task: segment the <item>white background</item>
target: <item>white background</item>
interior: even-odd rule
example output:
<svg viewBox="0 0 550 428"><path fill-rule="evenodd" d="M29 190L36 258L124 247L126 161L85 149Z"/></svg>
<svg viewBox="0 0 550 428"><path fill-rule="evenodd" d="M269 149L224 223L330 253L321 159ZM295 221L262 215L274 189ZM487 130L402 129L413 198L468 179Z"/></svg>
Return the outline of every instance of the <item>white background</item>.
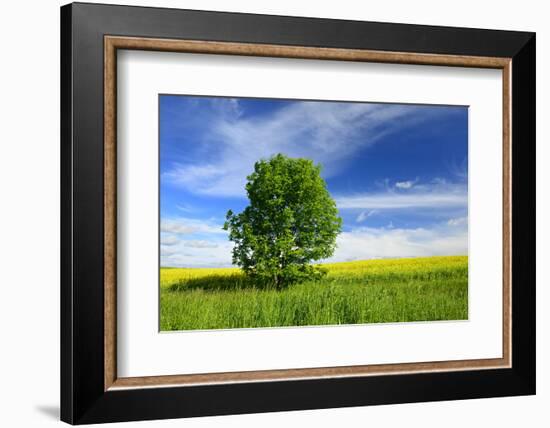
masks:
<svg viewBox="0 0 550 428"><path fill-rule="evenodd" d="M502 263L493 256L502 252L502 224L499 220L502 213L502 162L487 165L487 159L502 159L502 72L498 70L387 64L349 63L275 58L259 58L134 51L119 52L117 73L118 83L117 105L118 134L118 249L118 313L118 375L122 377L256 370L492 358L502 357ZM158 200L158 93L255 96L265 97L468 105L469 109L469 199L469 317L467 321L337 326L158 333L158 261L158 206L150 202ZM225 349L222 361L214 349Z"/></svg>
<svg viewBox="0 0 550 428"><path fill-rule="evenodd" d="M0 215L0 291L0 323L2 334L0 361L0 391L1 425L9 427L40 427L58 425L59 386L59 60L59 0L7 2L1 8L2 61L0 84L2 119L0 129L0 177L2 200ZM260 2L234 0L152 1L126 1L135 4L306 16L537 31L537 67L538 83L537 105L538 175L537 204L538 288L537 292L538 396L324 410L133 423L124 426L232 427L331 426L362 427L366 426L447 427L491 426L508 427L526 426L539 427L548 425L548 405L550 401L550 369L548 365L550 346L550 316L545 304L549 299L550 268L548 263L550 232L546 219L550 217L550 197L543 184L550 182L550 158L548 117L549 75L550 28L544 2L532 0L516 1L491 1L465 0L447 5L435 0L363 2L353 0L302 2L283 0Z"/></svg>

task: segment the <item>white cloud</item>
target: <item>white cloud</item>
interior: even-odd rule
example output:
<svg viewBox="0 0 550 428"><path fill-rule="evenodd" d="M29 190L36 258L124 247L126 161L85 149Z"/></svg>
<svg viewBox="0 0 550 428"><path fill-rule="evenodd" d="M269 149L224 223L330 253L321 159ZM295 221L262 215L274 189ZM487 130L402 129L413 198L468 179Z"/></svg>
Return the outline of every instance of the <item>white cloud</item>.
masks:
<svg viewBox="0 0 550 428"><path fill-rule="evenodd" d="M171 267L232 267L231 252L233 247L232 243L226 240L213 240L209 241L205 240L203 245L186 245L186 241L182 241L177 247L172 247L175 251L164 254L161 248L161 265Z"/></svg>
<svg viewBox="0 0 550 428"><path fill-rule="evenodd" d="M192 213L198 211L198 209L188 204L176 204L176 208L181 211L187 213Z"/></svg>
<svg viewBox="0 0 550 428"><path fill-rule="evenodd" d="M445 185L449 182L444 178L438 177L436 177L431 180L432 185L433 184L438 185Z"/></svg>
<svg viewBox="0 0 550 428"><path fill-rule="evenodd" d="M414 194L381 193L379 194L370 194L342 197L337 197L336 202L339 209L378 209L380 210L387 209L424 208L447 207L459 207L467 205L467 195L463 194L446 194L436 193Z"/></svg>
<svg viewBox="0 0 550 428"><path fill-rule="evenodd" d="M161 226L161 231L166 233L187 234L195 233L196 229L194 227L171 221L162 221Z"/></svg>
<svg viewBox="0 0 550 428"><path fill-rule="evenodd" d="M376 212L376 210L372 210L370 211L363 211L357 216L356 221L356 222L360 223L363 222L369 217L375 214Z"/></svg>
<svg viewBox="0 0 550 428"><path fill-rule="evenodd" d="M392 223L383 228L359 227L350 231L342 232L337 239L337 247L334 256L323 262L335 262L381 258L418 257L440 255L464 255L468 253L468 231L467 222L461 221L456 224L442 223L429 228L416 228L412 229L394 228ZM173 246L161 246L161 265L176 267L232 267L231 253L234 244L218 234L204 234L205 238L198 240L181 240Z"/></svg>
<svg viewBox="0 0 550 428"><path fill-rule="evenodd" d="M161 246L160 253L161 251L161 256L170 256L174 255L178 253L178 251L174 249L169 247Z"/></svg>
<svg viewBox="0 0 550 428"><path fill-rule="evenodd" d="M456 184L432 184L430 185L418 185L408 193L391 191L392 190L382 192L358 194L335 197L336 203L339 209L383 210L390 210L424 208L436 209L451 208L466 208L468 199L466 185Z"/></svg>
<svg viewBox="0 0 550 428"><path fill-rule="evenodd" d="M448 220L447 224L450 226L460 226L468 223L468 218L466 217L459 217L457 218L452 218Z"/></svg>
<svg viewBox="0 0 550 428"><path fill-rule="evenodd" d="M450 172L457 178L461 180L466 181L468 178L468 159L464 158L461 163L457 163L456 160L451 163L450 168Z"/></svg>
<svg viewBox="0 0 550 428"><path fill-rule="evenodd" d="M214 110L216 114L220 115L228 120L236 120L244 113L240 105L238 98L220 98L215 97L207 99Z"/></svg>
<svg viewBox="0 0 550 428"><path fill-rule="evenodd" d="M395 183L395 187L399 189L409 189L413 187L415 183L415 181L408 180L408 181L397 182Z"/></svg>
<svg viewBox="0 0 550 428"><path fill-rule="evenodd" d="M161 220L161 232L185 235L199 233L226 234L228 233L222 229L222 225L211 221L187 218L179 217L181 218L165 219Z"/></svg>
<svg viewBox="0 0 550 428"><path fill-rule="evenodd" d="M175 267L211 267L231 266L231 250L234 246L227 238L227 232L223 230L221 225L212 220L205 220L190 218L172 218L161 221L161 265ZM188 239L182 239L182 234Z"/></svg>
<svg viewBox="0 0 550 428"><path fill-rule="evenodd" d="M326 262L336 262L377 258L419 257L441 255L466 255L468 251L468 239L467 228L446 227L446 225L440 225L431 229L419 228L413 229L389 228L359 228L353 231L341 233L337 239L337 248L334 255Z"/></svg>
<svg viewBox="0 0 550 428"><path fill-rule="evenodd" d="M336 174L359 148L373 144L381 137L421 120L418 107L390 104L302 102L288 105L269 115L243 119L240 114L225 103L224 114L212 115L206 131L201 141L203 152L209 154L208 161L203 163L174 164L172 169L163 174L163 179L185 188L189 191L198 194L222 196L244 196L245 177L252 171L254 162L280 152L292 157L307 157L323 165L325 177ZM425 118L438 111L432 110L421 116Z"/></svg>
<svg viewBox="0 0 550 428"><path fill-rule="evenodd" d="M161 240L160 238L161 244L161 245L168 246L170 246L178 244L180 241L176 236L172 235L161 234Z"/></svg>
<svg viewBox="0 0 550 428"><path fill-rule="evenodd" d="M219 245L213 242L204 240L189 240L187 241L183 241L183 245L187 247L198 248L217 248Z"/></svg>

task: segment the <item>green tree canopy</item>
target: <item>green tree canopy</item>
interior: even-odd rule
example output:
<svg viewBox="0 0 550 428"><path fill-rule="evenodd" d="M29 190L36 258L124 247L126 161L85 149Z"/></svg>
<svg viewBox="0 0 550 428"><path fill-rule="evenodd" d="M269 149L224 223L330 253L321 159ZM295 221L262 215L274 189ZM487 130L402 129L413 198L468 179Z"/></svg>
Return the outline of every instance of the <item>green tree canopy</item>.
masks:
<svg viewBox="0 0 550 428"><path fill-rule="evenodd" d="M342 220L321 176L321 166L314 164L311 160L302 158L292 158L279 154L269 159L256 162L253 173L247 177L246 189L250 204L239 214L228 211L224 229L229 231L229 239L234 242L233 263L241 267L245 273L264 285L281 287L294 282L312 278L325 273L322 269L312 266L311 262L331 257L336 247L336 238L342 227Z"/></svg>

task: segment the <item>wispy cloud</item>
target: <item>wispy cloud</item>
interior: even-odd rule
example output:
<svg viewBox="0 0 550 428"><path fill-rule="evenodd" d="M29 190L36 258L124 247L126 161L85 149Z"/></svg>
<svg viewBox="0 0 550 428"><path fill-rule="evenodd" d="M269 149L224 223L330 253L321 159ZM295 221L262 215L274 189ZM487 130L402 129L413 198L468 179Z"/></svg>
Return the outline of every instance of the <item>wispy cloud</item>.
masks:
<svg viewBox="0 0 550 428"><path fill-rule="evenodd" d="M185 213L194 213L200 210L188 204L182 204L184 203L180 204L176 204L176 208L180 211L181 211Z"/></svg>
<svg viewBox="0 0 550 428"><path fill-rule="evenodd" d="M161 248L161 265L171 267L232 267L231 252L233 244L226 240L215 240L183 241L175 247L170 247L168 251L164 248Z"/></svg>
<svg viewBox="0 0 550 428"><path fill-rule="evenodd" d="M423 228L406 229L402 228L372 228L364 227L341 233L337 239L337 247L334 256L326 261L334 262L381 258L416 257L440 255L466 255L468 251L468 238L467 227L456 227L443 224L429 229Z"/></svg>
<svg viewBox="0 0 550 428"><path fill-rule="evenodd" d="M218 267L231 265L231 251L233 244L227 239L227 232L223 230L221 225L212 220L179 217L179 218L164 219L161 223L161 265L176 267Z"/></svg>
<svg viewBox="0 0 550 428"><path fill-rule="evenodd" d="M222 225L212 221L206 220L187 218L179 217L181 218L165 219L161 220L161 232L183 235L188 235L198 233L203 233L220 234L225 235L227 232L222 229Z"/></svg>
<svg viewBox="0 0 550 428"><path fill-rule="evenodd" d="M216 243L211 241L201 240L187 240L189 241L184 241L183 244L185 247L198 248L216 248L220 245Z"/></svg>
<svg viewBox="0 0 550 428"><path fill-rule="evenodd" d="M370 211L363 211L357 216L356 221L356 222L360 223L363 222L369 217L373 215L377 212L376 210L372 210Z"/></svg>
<svg viewBox="0 0 550 428"><path fill-rule="evenodd" d="M175 249L170 247L161 246L160 253L161 251L161 257L165 257L174 255L178 254L178 250Z"/></svg>
<svg viewBox="0 0 550 428"><path fill-rule="evenodd" d="M190 234L195 232L196 228L191 226L168 220L164 220L161 224L161 232L181 234Z"/></svg>
<svg viewBox="0 0 550 428"><path fill-rule="evenodd" d="M388 190L383 192L366 193L341 196L336 196L336 203L339 209L343 210L348 209L375 210L390 210L413 209L418 208L423 209L428 208L432 209L463 208L467 207L468 196L467 193L467 186L459 184L436 183L438 184L417 185L413 190L404 192Z"/></svg>
<svg viewBox="0 0 550 428"><path fill-rule="evenodd" d="M180 241L177 236L171 235L161 234L161 240L160 238L161 244L161 245L166 246L170 246L178 244Z"/></svg>
<svg viewBox="0 0 550 428"><path fill-rule="evenodd" d="M379 194L368 194L336 198L336 202L339 209L377 209L381 210L388 209L421 208L446 207L455 207L464 206L467 202L467 196L456 194L408 194L383 193Z"/></svg>
<svg viewBox="0 0 550 428"><path fill-rule="evenodd" d="M198 163L196 159L187 163L175 163L163 175L163 180L183 187L192 193L217 196L243 196L246 177L252 170L254 162L280 152L292 157L307 157L323 165L325 178L338 173L356 151L373 144L383 137L434 115L441 114L442 109L390 104L304 102L290 103L270 114L243 118L236 99L231 104L226 101L223 108L224 114L210 115L206 132L201 135L204 152L210 154L206 162Z"/></svg>
<svg viewBox="0 0 550 428"><path fill-rule="evenodd" d="M337 246L334 256L323 262L335 262L381 258L415 257L439 255L451 255L468 254L468 232L467 217L450 219L427 228L395 228L391 222L385 227L358 227L341 233L337 239ZM204 239L179 239L172 245L161 245L161 265L177 267L231 267L231 252L233 245L226 237L216 233L204 233L200 234Z"/></svg>
<svg viewBox="0 0 550 428"><path fill-rule="evenodd" d="M458 162L455 160L452 161L449 167L450 174L451 173L457 178L464 181L467 180L468 176L468 160L469 159L465 158L461 160L463 161Z"/></svg>
<svg viewBox="0 0 550 428"><path fill-rule="evenodd" d="M447 223L450 226L458 226L467 225L468 221L468 218L464 216L463 217L453 218L449 219Z"/></svg>
<svg viewBox="0 0 550 428"><path fill-rule="evenodd" d="M400 181L395 183L395 187L398 189L410 189L417 183L418 179L414 180Z"/></svg>
<svg viewBox="0 0 550 428"><path fill-rule="evenodd" d="M441 208L464 207L467 203L467 195L457 194L426 193L410 194L383 193L377 194L367 194L343 197L337 197L336 202L339 209L367 209L390 210L420 208Z"/></svg>

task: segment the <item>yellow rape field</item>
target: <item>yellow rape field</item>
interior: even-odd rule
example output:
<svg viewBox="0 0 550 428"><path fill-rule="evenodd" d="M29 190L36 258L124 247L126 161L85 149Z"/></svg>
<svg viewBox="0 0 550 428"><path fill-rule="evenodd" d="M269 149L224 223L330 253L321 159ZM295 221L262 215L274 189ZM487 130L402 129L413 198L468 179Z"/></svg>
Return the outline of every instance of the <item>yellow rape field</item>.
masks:
<svg viewBox="0 0 550 428"><path fill-rule="evenodd" d="M160 276L161 296L161 330L215 329L323 325L450 320L467 320L468 306L468 256L443 256L434 257L355 261L321 265L329 272L320 280L297 284L281 290L259 289L250 284L238 268L161 268Z"/></svg>

